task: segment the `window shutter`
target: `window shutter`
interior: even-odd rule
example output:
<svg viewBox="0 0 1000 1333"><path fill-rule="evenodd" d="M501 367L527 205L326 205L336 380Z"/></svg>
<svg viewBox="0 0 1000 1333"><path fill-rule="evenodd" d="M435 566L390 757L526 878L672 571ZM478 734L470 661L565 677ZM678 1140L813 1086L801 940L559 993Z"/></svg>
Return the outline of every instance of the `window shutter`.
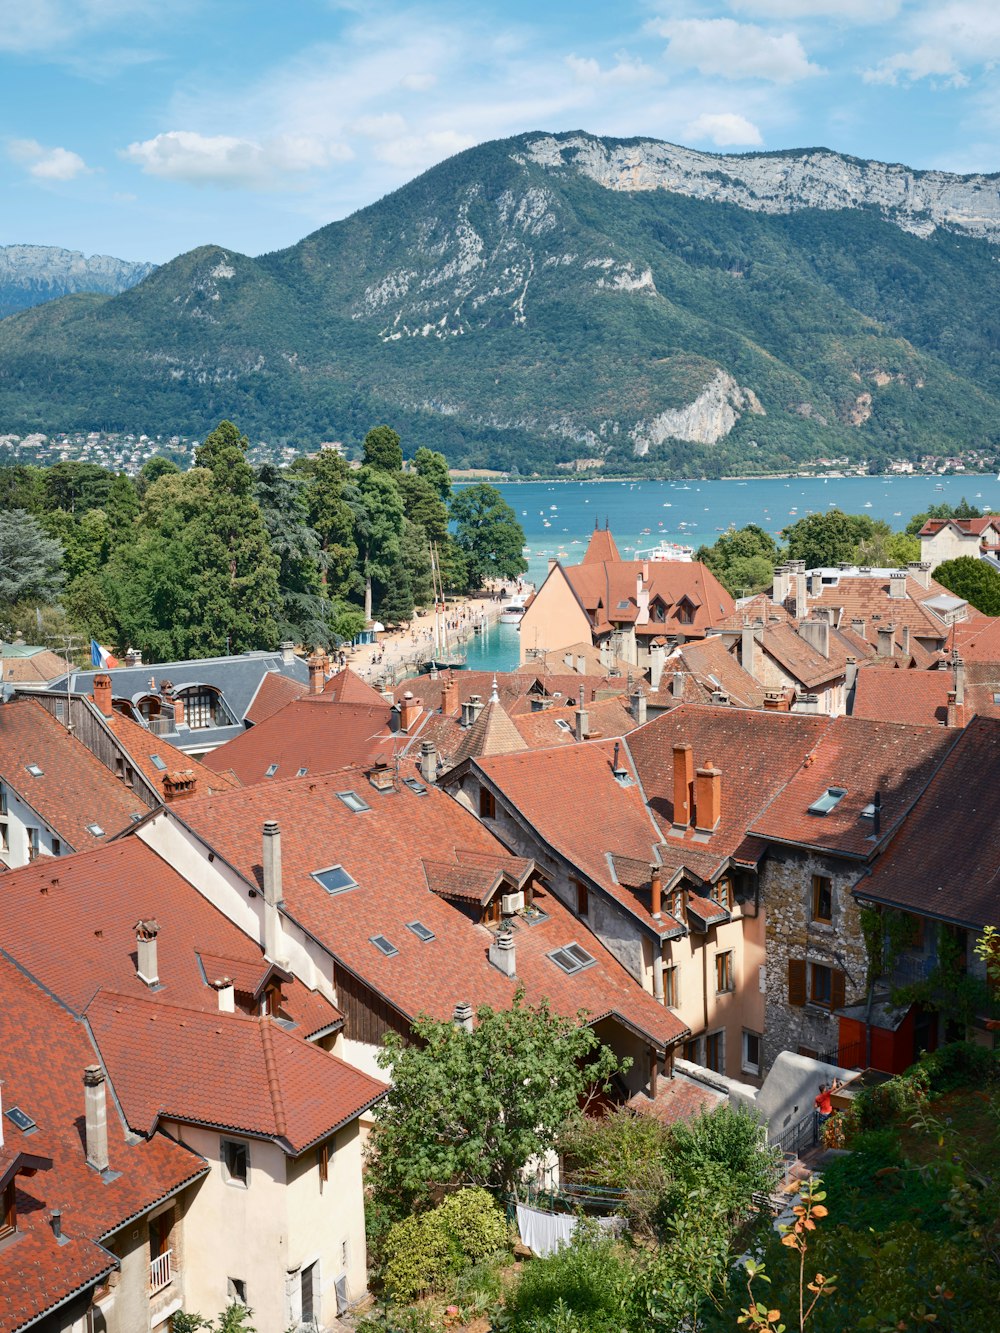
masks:
<svg viewBox="0 0 1000 1333"><path fill-rule="evenodd" d="M835 1010L844 1007L846 996L846 975L842 970L831 969L832 978L831 985L831 1009Z"/></svg>
<svg viewBox="0 0 1000 1333"><path fill-rule="evenodd" d="M788 964L788 1001L790 1005L798 1007L804 1006L806 1002L806 961L789 959Z"/></svg>

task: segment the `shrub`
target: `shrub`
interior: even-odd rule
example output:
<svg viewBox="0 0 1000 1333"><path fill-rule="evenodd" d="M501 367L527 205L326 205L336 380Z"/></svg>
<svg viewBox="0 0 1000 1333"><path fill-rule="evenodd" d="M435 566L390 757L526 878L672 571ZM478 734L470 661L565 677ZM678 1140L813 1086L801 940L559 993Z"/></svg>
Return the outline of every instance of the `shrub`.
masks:
<svg viewBox="0 0 1000 1333"><path fill-rule="evenodd" d="M435 1211L460 1251L464 1260L474 1265L506 1248L509 1241L508 1227L504 1213L497 1205L488 1191L477 1187L460 1190L449 1196Z"/></svg>
<svg viewBox="0 0 1000 1333"><path fill-rule="evenodd" d="M998 1065L996 1054L984 1047L968 1041L959 1041L942 1046L932 1053L923 1055L918 1063L907 1071L907 1077L921 1073L926 1079L930 1090L937 1092L951 1091L961 1087L983 1087L997 1076Z"/></svg>
<svg viewBox="0 0 1000 1333"><path fill-rule="evenodd" d="M441 1287L461 1264L461 1254L451 1235L440 1219L438 1208L406 1218L391 1227L385 1241L383 1279L386 1291L396 1299L409 1300Z"/></svg>
<svg viewBox="0 0 1000 1333"><path fill-rule="evenodd" d="M508 1300L503 1318L498 1325L512 1333L568 1333L572 1330L584 1330L588 1333L619 1333L626 1324L625 1311L633 1280L632 1266L624 1249L615 1241L596 1237L596 1227L585 1223L578 1226L572 1242L548 1258L534 1260L525 1267L520 1282Z"/></svg>

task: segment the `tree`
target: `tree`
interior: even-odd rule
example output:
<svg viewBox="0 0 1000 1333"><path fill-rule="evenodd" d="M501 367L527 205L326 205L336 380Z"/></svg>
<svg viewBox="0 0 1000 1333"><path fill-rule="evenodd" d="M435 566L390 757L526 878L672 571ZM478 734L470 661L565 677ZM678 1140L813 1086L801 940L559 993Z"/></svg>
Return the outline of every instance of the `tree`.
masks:
<svg viewBox="0 0 1000 1333"><path fill-rule="evenodd" d="M413 473L401 473L396 479L403 504L405 516L409 521L422 527L430 540L440 546L445 542L448 536L448 509L430 480Z"/></svg>
<svg viewBox="0 0 1000 1333"><path fill-rule="evenodd" d="M414 1023L412 1045L391 1033L378 1057L381 1067L392 1070L392 1085L386 1099L378 1105L371 1141L369 1178L380 1205L402 1216L436 1188L454 1181L483 1185L505 1194L517 1194L522 1170L530 1159L553 1151L565 1126L577 1117L580 1100L590 1088L603 1088L620 1065L581 1018L553 1014L546 1001L530 1007L519 988L509 1009L479 1008L472 1033L450 1022L423 1018Z"/></svg>
<svg viewBox="0 0 1000 1333"><path fill-rule="evenodd" d="M103 508L107 500L114 474L95 464L69 461L62 461L47 469L43 483L44 501L47 508L65 510L71 513L78 513L93 508Z"/></svg>
<svg viewBox="0 0 1000 1333"><path fill-rule="evenodd" d="M806 567L835 566L842 562L852 562L859 543L872 537L873 521L865 516L849 515L838 509L833 509L826 512L809 515L786 528L784 534L787 540L787 554L789 559L805 561Z"/></svg>
<svg viewBox="0 0 1000 1333"><path fill-rule="evenodd" d="M387 625L398 625L409 622L412 618L414 610L414 599L410 577L405 562L402 558L398 558L392 568L387 585L379 600L378 607L379 617Z"/></svg>
<svg viewBox="0 0 1000 1333"><path fill-rule="evenodd" d="M22 509L36 515L44 508L44 469L21 463L0 467L0 510Z"/></svg>
<svg viewBox="0 0 1000 1333"><path fill-rule="evenodd" d="M447 502L451 496L452 488L447 461L443 454L421 446L416 451L413 462L416 473L432 485L442 500Z"/></svg>
<svg viewBox="0 0 1000 1333"><path fill-rule="evenodd" d="M399 545L403 519L403 506L394 478L382 470L366 467L361 469L355 484L345 488L344 497L353 514L354 540L357 548L361 575L364 580L364 612L366 621L372 618L372 580L387 582L399 553Z"/></svg>
<svg viewBox="0 0 1000 1333"><path fill-rule="evenodd" d="M328 606L318 566L322 556L319 538L308 522L304 477L285 472L274 464L264 464L257 471L256 494L268 533L271 549L279 558L278 582L282 611L279 635L303 643L328 645L330 633L326 620Z"/></svg>
<svg viewBox="0 0 1000 1333"><path fill-rule="evenodd" d="M111 484L105 508L111 539L116 545L131 540L140 510L139 498L135 485L125 473L119 473Z"/></svg>
<svg viewBox="0 0 1000 1333"><path fill-rule="evenodd" d="M435 599L434 595L429 545L426 532L421 526L404 518L400 541L401 562L407 571L414 603L418 607L424 608L432 605ZM450 548L450 541L445 545Z"/></svg>
<svg viewBox="0 0 1000 1333"><path fill-rule="evenodd" d="M695 558L707 566L729 592L735 595L758 592L769 586L773 580L774 567L780 556L779 547L769 533L755 523L724 533L713 545L699 547Z"/></svg>
<svg viewBox="0 0 1000 1333"><path fill-rule="evenodd" d="M32 598L47 603L58 595L64 580L60 568L64 550L59 542L46 535L38 521L23 509L0 511L0 607L8 609L16 602Z"/></svg>
<svg viewBox="0 0 1000 1333"><path fill-rule="evenodd" d="M466 560L468 589L479 589L489 578L514 579L528 568L522 552L525 541L523 530L513 511L496 488L480 482L456 493L451 503L451 517L456 526L455 543Z"/></svg>
<svg viewBox="0 0 1000 1333"><path fill-rule="evenodd" d="M967 601L978 610L989 616L1000 616L1000 573L987 562L971 556L962 556L938 565L934 572L935 579L955 595Z"/></svg>
<svg viewBox="0 0 1000 1333"><path fill-rule="evenodd" d="M323 580L332 593L350 592L350 578L359 552L354 539L354 512L345 498L345 488L348 484L349 472L346 462L333 450L324 450L314 457L297 459L290 470L293 475L302 475L306 481L305 498L309 520L319 539L322 555L321 569Z"/></svg>
<svg viewBox="0 0 1000 1333"><path fill-rule="evenodd" d="M402 470L403 456L400 437L390 426L382 425L370 429L363 442L363 465L385 472L398 473Z"/></svg>

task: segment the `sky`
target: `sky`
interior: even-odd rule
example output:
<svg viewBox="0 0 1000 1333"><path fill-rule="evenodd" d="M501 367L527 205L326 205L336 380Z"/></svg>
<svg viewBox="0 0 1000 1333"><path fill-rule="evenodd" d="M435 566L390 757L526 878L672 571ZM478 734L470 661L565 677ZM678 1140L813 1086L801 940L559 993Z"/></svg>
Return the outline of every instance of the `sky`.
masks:
<svg viewBox="0 0 1000 1333"><path fill-rule="evenodd" d="M585 130L606 136L658 138L717 153L822 146L863 157L960 172L1000 171L1000 0L621 0L616 4L558 0L466 0L425 4L378 0L0 0L0 244L42 244L159 263L207 242L252 255L279 248L376 200L443 159L478 142L534 130Z"/></svg>

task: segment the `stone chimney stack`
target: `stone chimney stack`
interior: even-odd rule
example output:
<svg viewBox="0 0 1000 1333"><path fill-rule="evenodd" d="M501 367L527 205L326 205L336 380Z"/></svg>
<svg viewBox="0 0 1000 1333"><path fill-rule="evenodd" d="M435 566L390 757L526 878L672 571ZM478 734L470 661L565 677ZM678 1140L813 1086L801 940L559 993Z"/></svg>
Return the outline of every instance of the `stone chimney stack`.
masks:
<svg viewBox="0 0 1000 1333"><path fill-rule="evenodd" d="M453 1022L456 1028L469 1033L473 1032L473 1024L474 1012L471 1002L463 1001L456 1004L453 1013Z"/></svg>
<svg viewBox="0 0 1000 1333"><path fill-rule="evenodd" d="M950 728L956 728L962 726L963 724L957 699L956 692L953 690L947 692L947 726Z"/></svg>
<svg viewBox="0 0 1000 1333"><path fill-rule="evenodd" d="M677 742L673 747L673 832L682 833L690 826L692 813L693 761L693 752L690 743Z"/></svg>
<svg viewBox="0 0 1000 1333"><path fill-rule="evenodd" d="M786 565L780 565L775 568L771 597L773 602L780 605L784 604L789 592L789 572Z"/></svg>
<svg viewBox="0 0 1000 1333"><path fill-rule="evenodd" d="M808 612L806 575L803 569L795 571L794 580L794 603L792 615L799 620L806 618Z"/></svg>
<svg viewBox="0 0 1000 1333"><path fill-rule="evenodd" d="M710 834L718 827L721 815L722 773L709 762L696 772L695 828L698 834Z"/></svg>
<svg viewBox="0 0 1000 1333"><path fill-rule="evenodd" d="M799 635L824 658L829 658L829 636L830 626L828 621L816 619L802 621L799 626Z"/></svg>
<svg viewBox="0 0 1000 1333"><path fill-rule="evenodd" d="M126 651L125 658L125 665L130 668L142 666L142 651L130 648Z"/></svg>
<svg viewBox="0 0 1000 1333"><path fill-rule="evenodd" d="M407 690L404 694L399 706L399 723L401 731L408 733L417 721L421 711L420 702L414 698L412 691Z"/></svg>
<svg viewBox="0 0 1000 1333"><path fill-rule="evenodd" d="M954 687L957 705L964 706L965 679L966 673L965 663L961 657L955 657L953 663Z"/></svg>
<svg viewBox="0 0 1000 1333"><path fill-rule="evenodd" d="M587 675L587 664L585 655L581 654L578 654L576 660L576 670L579 675Z"/></svg>
<svg viewBox="0 0 1000 1333"><path fill-rule="evenodd" d="M93 698L96 706L104 718L111 718L113 714L112 699L112 683L111 678L106 672L101 672L94 677L93 686Z"/></svg>
<svg viewBox="0 0 1000 1333"><path fill-rule="evenodd" d="M856 682L858 667L856 658L851 655L846 658L845 681L845 690L849 693L854 687Z"/></svg>
<svg viewBox="0 0 1000 1333"><path fill-rule="evenodd" d="M904 625L901 632L902 646L903 655L909 657L911 654L911 631L909 625Z"/></svg>
<svg viewBox="0 0 1000 1333"><path fill-rule="evenodd" d="M671 693L674 698L679 700L683 698L684 690L684 676L682 672L676 671L672 674L671 687Z"/></svg>
<svg viewBox="0 0 1000 1333"><path fill-rule="evenodd" d="M741 664L744 671L753 676L755 672L756 640L753 626L745 622L741 630Z"/></svg>
<svg viewBox="0 0 1000 1333"><path fill-rule="evenodd" d="M309 675L309 695L318 696L323 694L325 683L325 674L326 660L325 656L317 651L314 651L307 660Z"/></svg>
<svg viewBox="0 0 1000 1333"><path fill-rule="evenodd" d="M294 645L292 641L283 641L280 646L281 655L283 664L289 665L293 663L295 658Z"/></svg>
<svg viewBox="0 0 1000 1333"><path fill-rule="evenodd" d="M890 625L878 628L877 655L881 657L890 657L894 656L895 650L895 625Z"/></svg>
<svg viewBox="0 0 1000 1333"><path fill-rule="evenodd" d="M633 718L638 726L645 724L647 715L647 698L641 682L636 684L633 692L630 697L630 710Z"/></svg>
<svg viewBox="0 0 1000 1333"><path fill-rule="evenodd" d="M650 869L651 891L651 915L656 919L660 919L662 912L662 867L658 864L651 864Z"/></svg>
<svg viewBox="0 0 1000 1333"><path fill-rule="evenodd" d="M654 645L649 649L650 665L650 682L651 688L654 693L659 690L664 668L666 650L664 645Z"/></svg>
<svg viewBox="0 0 1000 1333"><path fill-rule="evenodd" d="M579 706L575 711L575 739L579 742L585 741L589 733L589 715L582 692Z"/></svg>
<svg viewBox="0 0 1000 1333"><path fill-rule="evenodd" d="M233 981L230 977L216 978L211 984L217 993L218 1006L219 1012L235 1013L235 990Z"/></svg>
<svg viewBox="0 0 1000 1333"><path fill-rule="evenodd" d="M851 620L851 628L854 633L861 638L866 640L867 623L865 619L858 619L856 618Z"/></svg>
<svg viewBox="0 0 1000 1333"><path fill-rule="evenodd" d="M100 1172L107 1171L109 1164L105 1076L102 1066L94 1064L85 1068L83 1078L85 1090L85 1125L86 1161L91 1167Z"/></svg>
<svg viewBox="0 0 1000 1333"><path fill-rule="evenodd" d="M899 570L891 573L889 581L889 595L891 599L898 600L904 599L906 595L907 570Z"/></svg>
<svg viewBox="0 0 1000 1333"><path fill-rule="evenodd" d="M469 725L472 725L478 718L484 706L481 695L477 694L472 694L468 700L469 718Z"/></svg>
<svg viewBox="0 0 1000 1333"><path fill-rule="evenodd" d="M137 977L152 989L159 985L157 939L159 929L158 922L154 919L140 919L135 926L137 949Z"/></svg>
<svg viewBox="0 0 1000 1333"><path fill-rule="evenodd" d="M508 977L512 978L516 976L515 957L515 947L513 931L509 926L502 926L490 944L488 956L490 963Z"/></svg>
<svg viewBox="0 0 1000 1333"><path fill-rule="evenodd" d="M441 712L445 715L450 715L456 712L458 708L458 702L459 686L453 675L449 674L442 685L441 698Z"/></svg>
<svg viewBox="0 0 1000 1333"><path fill-rule="evenodd" d="M279 908L283 902L280 826L276 821L267 820L263 826L262 871L264 907L264 955L272 962L279 961L282 955L283 937Z"/></svg>
<svg viewBox="0 0 1000 1333"><path fill-rule="evenodd" d="M423 781L428 784L435 784L437 777L437 753L435 744L431 741L424 741L421 746L420 765L420 770Z"/></svg>

